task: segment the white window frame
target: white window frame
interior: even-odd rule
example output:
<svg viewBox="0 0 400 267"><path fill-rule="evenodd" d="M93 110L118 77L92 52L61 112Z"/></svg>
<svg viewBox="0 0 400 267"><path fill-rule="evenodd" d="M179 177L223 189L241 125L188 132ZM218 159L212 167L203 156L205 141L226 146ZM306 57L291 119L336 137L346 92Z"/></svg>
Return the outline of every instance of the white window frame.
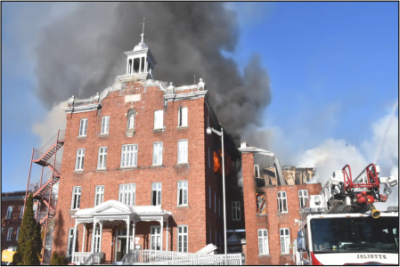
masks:
<svg viewBox="0 0 400 267"><path fill-rule="evenodd" d="M23 218L24 210L24 206L21 206L20 211L20 218L19 216L20 219Z"/></svg>
<svg viewBox="0 0 400 267"><path fill-rule="evenodd" d="M268 230L266 229L259 229L258 232L258 241L259 255L269 255L269 251L268 234Z"/></svg>
<svg viewBox="0 0 400 267"><path fill-rule="evenodd" d="M278 213L288 213L288 208L287 195L286 191L279 191L277 192L278 208ZM284 208L286 205L286 209Z"/></svg>
<svg viewBox="0 0 400 267"><path fill-rule="evenodd" d="M240 205L240 201L232 201L231 205L232 209L232 220L235 221L239 221L241 220Z"/></svg>
<svg viewBox="0 0 400 267"><path fill-rule="evenodd" d="M209 209L213 208L212 207L212 198L211 187L209 184Z"/></svg>
<svg viewBox="0 0 400 267"><path fill-rule="evenodd" d="M8 206L6 215L6 219L11 219L12 218L13 206Z"/></svg>
<svg viewBox="0 0 400 267"><path fill-rule="evenodd" d="M163 119L164 111L162 110L156 110L154 113L154 127L155 131L157 129L162 129L164 128Z"/></svg>
<svg viewBox="0 0 400 267"><path fill-rule="evenodd" d="M133 184L127 183L129 184L120 184L119 187L119 201L129 206L133 206L135 205L136 189L136 184L132 183Z"/></svg>
<svg viewBox="0 0 400 267"><path fill-rule="evenodd" d="M95 185L95 190L94 203L94 207L95 207L103 203L104 201L104 189L105 191L104 185L97 185L96 187Z"/></svg>
<svg viewBox="0 0 400 267"><path fill-rule="evenodd" d="M179 107L178 110L178 127L187 127L188 125L188 108L186 107Z"/></svg>
<svg viewBox="0 0 400 267"><path fill-rule="evenodd" d="M79 210L80 208L81 190L81 186L76 186L74 187L73 188L72 193L71 206L71 210Z"/></svg>
<svg viewBox="0 0 400 267"><path fill-rule="evenodd" d="M163 163L163 142L159 141L153 143L153 166L161 166Z"/></svg>
<svg viewBox="0 0 400 267"><path fill-rule="evenodd" d="M20 227L17 228L16 241L18 241L19 231L20 233Z"/></svg>
<svg viewBox="0 0 400 267"><path fill-rule="evenodd" d="M254 165L254 170L255 176L256 178L260 178L261 177L260 174L260 169L258 164Z"/></svg>
<svg viewBox="0 0 400 267"><path fill-rule="evenodd" d="M125 144L127 145L122 145L121 152L121 162L120 167L123 168L128 168L137 167L137 161L138 149L138 145L136 144Z"/></svg>
<svg viewBox="0 0 400 267"><path fill-rule="evenodd" d="M150 229L150 248L153 250L161 250L161 230L160 226L151 226Z"/></svg>
<svg viewBox="0 0 400 267"><path fill-rule="evenodd" d="M101 133L102 135L109 134L109 128L110 120L110 116L104 116L102 117L101 126Z"/></svg>
<svg viewBox="0 0 400 267"><path fill-rule="evenodd" d="M11 241L12 235L13 227L9 227L11 228L8 228L7 237L6 241Z"/></svg>
<svg viewBox="0 0 400 267"><path fill-rule="evenodd" d="M186 139L181 139L183 140L178 140L178 148L177 163L188 163L188 140Z"/></svg>
<svg viewBox="0 0 400 267"><path fill-rule="evenodd" d="M95 230L94 237L94 252L97 253L101 252L101 246L102 228L101 226L97 226Z"/></svg>
<svg viewBox="0 0 400 267"><path fill-rule="evenodd" d="M289 254L290 236L290 229L288 228L280 228L280 237L281 251L281 255L284 255Z"/></svg>
<svg viewBox="0 0 400 267"><path fill-rule="evenodd" d="M160 182L154 182L153 184L152 182L151 199L151 205L154 206L161 206L162 200L162 183ZM156 191L156 197L155 201L156 205L152 204L154 203L154 191Z"/></svg>
<svg viewBox="0 0 400 267"><path fill-rule="evenodd" d="M178 229L177 242L178 252L182 252L187 253L188 251L188 225L178 225ZM186 231L186 232L184 231L185 229ZM186 241L185 239L186 236ZM186 247L185 245L186 242Z"/></svg>
<svg viewBox="0 0 400 267"><path fill-rule="evenodd" d="M300 210L302 210L305 206L306 208L306 205L308 197L308 190L304 189L298 191L299 203Z"/></svg>
<svg viewBox="0 0 400 267"><path fill-rule="evenodd" d="M84 162L85 152L85 148L79 148L77 151L76 157L76 161L75 170L78 171L83 171L84 169Z"/></svg>
<svg viewBox="0 0 400 267"><path fill-rule="evenodd" d="M188 206L188 182L187 180L177 181L177 206ZM181 195L182 193L182 203L180 203Z"/></svg>
<svg viewBox="0 0 400 267"><path fill-rule="evenodd" d="M68 231L68 237L67 248L66 257L70 257L72 254L72 248L73 238L74 228L69 228Z"/></svg>
<svg viewBox="0 0 400 267"><path fill-rule="evenodd" d="M88 118L84 118L80 120L79 132L79 136L82 137L87 136L87 130L88 122Z"/></svg>
<svg viewBox="0 0 400 267"><path fill-rule="evenodd" d="M104 147L99 147L98 154L98 156L97 169L101 170L105 170L106 169L107 159L107 154L108 150L107 146L102 146Z"/></svg>

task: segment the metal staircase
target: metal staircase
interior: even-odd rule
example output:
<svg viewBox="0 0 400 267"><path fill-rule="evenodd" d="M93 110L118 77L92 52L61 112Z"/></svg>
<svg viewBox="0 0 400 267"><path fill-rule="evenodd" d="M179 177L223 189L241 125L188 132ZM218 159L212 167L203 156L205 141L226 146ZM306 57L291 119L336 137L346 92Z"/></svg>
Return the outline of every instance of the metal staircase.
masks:
<svg viewBox="0 0 400 267"><path fill-rule="evenodd" d="M28 179L26 194L24 207L26 203L30 186L32 163L42 166L40 181L36 187L32 192L34 200L38 201L36 207L39 207L36 213L36 220L40 222L42 229L45 233L48 233L47 226L51 220L55 219L57 200L57 195L52 196L53 186L60 182L61 164L56 160L58 151L63 147L65 138L65 130L59 130L55 136L49 140L50 141L40 149L33 149L32 154ZM43 176L44 167L48 169L47 175ZM42 265L44 259L45 249L42 254ZM46 239L52 239L47 236L44 241L46 244Z"/></svg>

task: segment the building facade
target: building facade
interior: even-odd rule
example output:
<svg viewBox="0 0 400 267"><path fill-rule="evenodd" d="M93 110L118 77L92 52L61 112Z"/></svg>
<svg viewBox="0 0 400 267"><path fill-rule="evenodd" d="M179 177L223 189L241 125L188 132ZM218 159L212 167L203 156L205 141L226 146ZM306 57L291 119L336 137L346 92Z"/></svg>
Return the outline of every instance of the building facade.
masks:
<svg viewBox="0 0 400 267"><path fill-rule="evenodd" d="M242 153L242 167L245 220L246 242L245 255L246 265L279 265L294 264L290 245L297 236L298 227L295 223L295 219L300 219L300 211L306 204L309 195L314 195L319 194L321 187L320 183L310 184L283 185L269 184L268 182L262 183L256 180L262 178L261 170L267 169L268 155L273 153L261 149L249 146L244 142L239 149ZM276 177L276 175L270 175L270 177Z"/></svg>
<svg viewBox="0 0 400 267"><path fill-rule="evenodd" d="M14 192L6 192L2 193L1 224L2 229L1 236L1 246L3 250L11 246L17 246L18 235L22 223L22 219L24 210L24 206L25 196L26 191L18 191Z"/></svg>
<svg viewBox="0 0 400 267"><path fill-rule="evenodd" d="M126 52L126 74L118 76L115 83L96 96L86 99L69 98L66 110L67 119L53 238L53 251L64 253L69 257L87 252L102 252L106 263L120 260L129 249L150 249L186 252L196 252L212 242L221 251L223 241L222 206L222 185L219 165L221 145L220 139L206 134L206 127L220 128L216 115L208 99L205 83L200 79L199 83L180 87L153 79L154 67L157 63L150 50L142 40L132 51ZM233 218L232 227L241 227L240 222L244 225L243 202L233 209L241 214L232 217L231 203L227 203L227 213ZM228 168L227 181L237 178L237 171L233 164L226 163ZM240 201L242 196L238 192L231 201ZM241 192L236 184L236 191Z"/></svg>

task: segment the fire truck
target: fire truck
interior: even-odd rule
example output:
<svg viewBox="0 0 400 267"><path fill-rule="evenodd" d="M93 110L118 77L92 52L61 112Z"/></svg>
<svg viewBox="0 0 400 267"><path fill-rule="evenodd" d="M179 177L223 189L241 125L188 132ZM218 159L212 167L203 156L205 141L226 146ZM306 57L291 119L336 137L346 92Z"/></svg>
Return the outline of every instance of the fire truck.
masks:
<svg viewBox="0 0 400 267"><path fill-rule="evenodd" d="M397 186L399 177L379 177L380 169L378 165L370 164L353 181L350 166L346 165L342 170L335 171L322 189L321 194L310 196L307 206L301 212L301 219L294 222L300 226L296 237L292 244L294 262L298 265L399 265L399 228L398 207L390 207L385 211L380 211L375 208L374 203L381 202L386 202L391 192L391 187ZM380 192L380 188L384 184L383 196Z"/></svg>

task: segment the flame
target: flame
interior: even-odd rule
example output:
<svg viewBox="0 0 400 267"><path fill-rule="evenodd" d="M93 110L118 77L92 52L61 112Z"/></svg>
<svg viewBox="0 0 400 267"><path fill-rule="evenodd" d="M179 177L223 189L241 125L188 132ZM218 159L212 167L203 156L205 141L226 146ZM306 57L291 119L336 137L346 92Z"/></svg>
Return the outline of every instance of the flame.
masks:
<svg viewBox="0 0 400 267"><path fill-rule="evenodd" d="M213 153L214 171L216 173L222 173L222 153L221 148L218 152L214 151ZM233 163L229 154L225 152L225 174L228 175L234 164Z"/></svg>
<svg viewBox="0 0 400 267"><path fill-rule="evenodd" d="M215 150L213 153L214 168L214 172L221 172L221 161L219 156L217 152Z"/></svg>
<svg viewBox="0 0 400 267"><path fill-rule="evenodd" d="M266 212L266 202L263 195L261 195L258 193L256 193L256 198L257 210L257 214L265 214ZM262 208L262 210L260 213L260 208ZM261 203L260 205L258 204Z"/></svg>

